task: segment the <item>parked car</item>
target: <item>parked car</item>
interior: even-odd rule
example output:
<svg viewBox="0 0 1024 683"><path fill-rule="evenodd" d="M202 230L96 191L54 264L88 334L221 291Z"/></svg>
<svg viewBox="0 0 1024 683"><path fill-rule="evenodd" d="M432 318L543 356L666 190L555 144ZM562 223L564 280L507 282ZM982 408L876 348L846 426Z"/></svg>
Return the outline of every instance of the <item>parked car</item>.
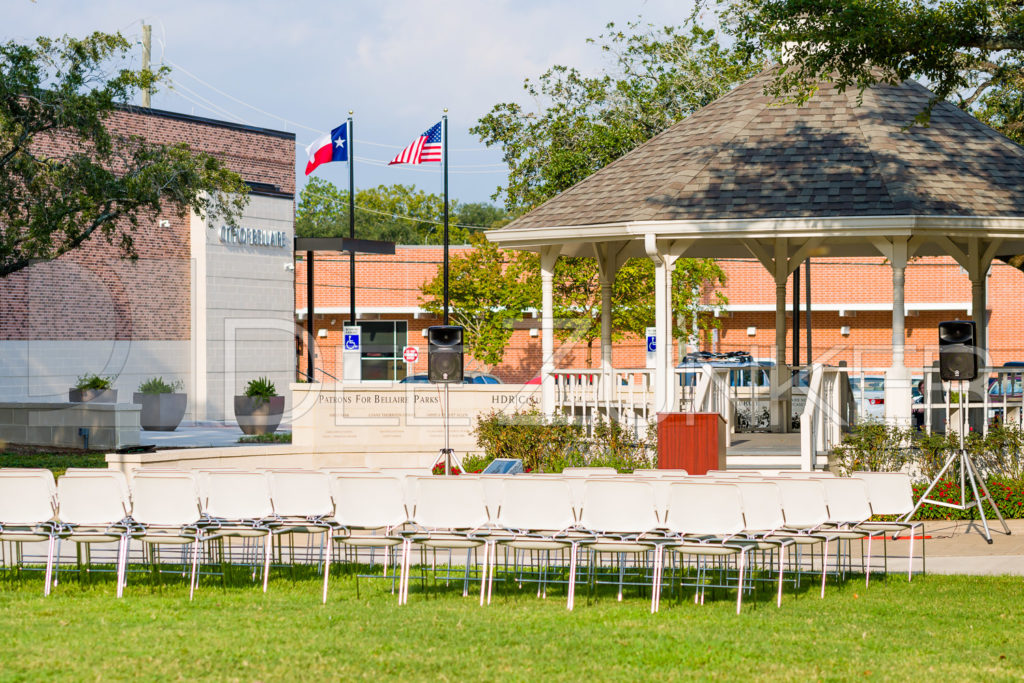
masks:
<svg viewBox="0 0 1024 683"><path fill-rule="evenodd" d="M1002 367L1010 371L1009 373L1000 373L998 377L990 377L989 382L988 392L991 399L1002 400L1004 396L1009 399L1015 399L1020 400L1024 394L1024 362L1006 362Z"/></svg>
<svg viewBox="0 0 1024 683"><path fill-rule="evenodd" d="M734 368L729 374L730 386L738 387L761 386L768 386L770 382L770 371L774 364L772 361L756 360L750 354L743 352L721 353L698 352L687 354L676 367L685 369L692 368L692 372L681 373L680 384L687 386L695 385L699 369L705 365L715 368Z"/></svg>
<svg viewBox="0 0 1024 683"><path fill-rule="evenodd" d="M493 375L474 371L464 373L463 384L504 384L499 378ZM429 379L427 373L420 373L407 376L400 381L400 383L429 383Z"/></svg>
<svg viewBox="0 0 1024 683"><path fill-rule="evenodd" d="M862 419L880 419L884 418L885 377L872 375L864 376L850 374L849 379L854 401L857 406L858 416Z"/></svg>

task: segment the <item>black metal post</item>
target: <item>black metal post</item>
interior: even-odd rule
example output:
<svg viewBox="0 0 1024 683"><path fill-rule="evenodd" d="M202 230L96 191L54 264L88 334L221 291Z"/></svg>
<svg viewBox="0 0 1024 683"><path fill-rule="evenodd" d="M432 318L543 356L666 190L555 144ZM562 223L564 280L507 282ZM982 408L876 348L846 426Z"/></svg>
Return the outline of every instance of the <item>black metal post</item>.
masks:
<svg viewBox="0 0 1024 683"><path fill-rule="evenodd" d="M443 255L443 325L449 325L449 211L448 188L448 118L446 114L442 116L443 158L443 178L444 212Z"/></svg>
<svg viewBox="0 0 1024 683"><path fill-rule="evenodd" d="M806 345L807 352L808 364L813 363L812 346L812 331L811 312L812 308L811 297L811 259L808 257L805 262L804 288L805 304Z"/></svg>
<svg viewBox="0 0 1024 683"><path fill-rule="evenodd" d="M350 116L347 121L348 129L348 148L349 192L349 239L355 239L354 174L353 118ZM355 249L349 251L350 299L350 325L356 325L356 276Z"/></svg>
<svg viewBox="0 0 1024 683"><path fill-rule="evenodd" d="M314 342L315 344L314 313L314 251L306 251L306 258L307 263L306 268L307 287L306 291L307 301L307 378L310 382L315 381Z"/></svg>

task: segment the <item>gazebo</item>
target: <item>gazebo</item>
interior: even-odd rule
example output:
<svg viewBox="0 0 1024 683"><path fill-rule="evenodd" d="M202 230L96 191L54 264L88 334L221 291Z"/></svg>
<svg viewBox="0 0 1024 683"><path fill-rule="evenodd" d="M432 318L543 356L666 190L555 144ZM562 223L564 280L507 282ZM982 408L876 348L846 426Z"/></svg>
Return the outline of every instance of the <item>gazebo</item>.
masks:
<svg viewBox="0 0 1024 683"><path fill-rule="evenodd" d="M886 419L909 421L911 414L911 376L904 359L905 330L904 277L908 258L949 254L961 265L972 283L972 313L979 331L978 347L985 349L986 274L994 257L1024 253L1024 149L953 105L943 102L934 107L929 127L909 126L934 95L915 82L874 86L863 93L841 92L825 81L807 105L781 104L763 93L776 70L768 69L589 177L487 237L504 248L538 251L542 263L542 406L550 415L555 405L552 286L553 269L558 256L585 256L598 261L602 298L602 371L611 373L611 286L616 272L629 257L648 257L654 262L657 340L671 338L671 271L679 257L755 258L772 274L776 290L774 387L787 386L785 295L786 278L811 254L845 257L882 255L891 266L893 299L891 367L886 372ZM657 343L653 384L654 410L670 410L675 383L669 343ZM789 408L784 398L773 402L772 425L784 432Z"/></svg>

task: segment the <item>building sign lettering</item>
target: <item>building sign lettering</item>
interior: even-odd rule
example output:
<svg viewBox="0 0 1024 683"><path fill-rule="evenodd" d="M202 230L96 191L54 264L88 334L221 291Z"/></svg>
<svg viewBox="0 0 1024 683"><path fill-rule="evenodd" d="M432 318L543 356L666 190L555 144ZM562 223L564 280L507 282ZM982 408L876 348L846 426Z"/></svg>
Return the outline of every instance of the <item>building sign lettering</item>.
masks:
<svg viewBox="0 0 1024 683"><path fill-rule="evenodd" d="M223 243L283 248L291 247L286 232L242 227L233 227L225 225L220 228L220 239Z"/></svg>

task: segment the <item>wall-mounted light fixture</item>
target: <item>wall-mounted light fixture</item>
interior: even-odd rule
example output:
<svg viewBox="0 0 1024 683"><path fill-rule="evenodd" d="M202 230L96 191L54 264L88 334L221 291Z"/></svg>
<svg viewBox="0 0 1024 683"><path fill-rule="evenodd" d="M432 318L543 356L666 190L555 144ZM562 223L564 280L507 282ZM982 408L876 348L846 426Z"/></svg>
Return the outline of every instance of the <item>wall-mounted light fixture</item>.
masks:
<svg viewBox="0 0 1024 683"><path fill-rule="evenodd" d="M747 328L747 335L752 337L757 335L757 328L754 326L750 326L748 327Z"/></svg>
<svg viewBox="0 0 1024 683"><path fill-rule="evenodd" d="M317 336L320 338L326 338L328 335L328 330L325 328L319 328L318 331Z"/></svg>
<svg viewBox="0 0 1024 683"><path fill-rule="evenodd" d="M841 326L840 331L842 336L849 336L851 332L851 327L849 326Z"/></svg>

